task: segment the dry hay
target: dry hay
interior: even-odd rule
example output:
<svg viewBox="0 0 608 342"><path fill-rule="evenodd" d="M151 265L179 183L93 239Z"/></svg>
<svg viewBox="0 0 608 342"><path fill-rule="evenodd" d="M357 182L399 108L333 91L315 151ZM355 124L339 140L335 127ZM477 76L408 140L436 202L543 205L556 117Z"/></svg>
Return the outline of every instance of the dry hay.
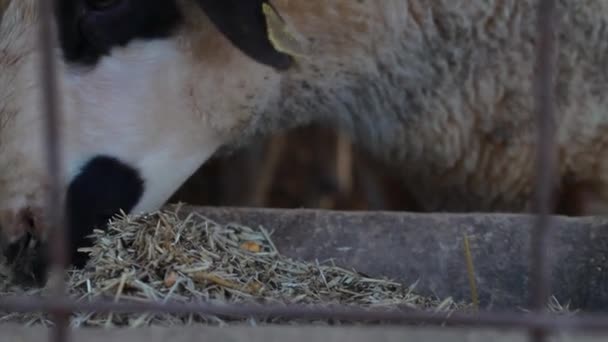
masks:
<svg viewBox="0 0 608 342"><path fill-rule="evenodd" d="M174 301L189 302L200 300L239 303L338 304L363 306L369 308L398 308L429 309L448 313L454 310L470 310L471 304L456 303L450 299L425 298L415 293L415 285L409 286L383 279L372 279L353 271L338 267L330 262L305 262L291 259L279 254L268 232L263 227L253 228L235 224L221 225L197 213L191 213L184 219L180 218L179 206L145 215L123 215L112 222L108 231L95 231L96 244L88 251L92 258L85 270L69 272L68 281L70 295L80 300L107 298L141 301ZM72 326L130 326L190 324L197 322L215 324L244 323L223 318L195 315L145 314L110 314L76 313L72 318ZM16 287L8 270L0 270L0 295L45 295L48 289L25 289ZM28 324L50 324L49 317L43 314L28 314L0 313L0 322L18 322ZM282 321L276 319L272 321L260 321L246 320L251 324L277 323Z"/></svg>

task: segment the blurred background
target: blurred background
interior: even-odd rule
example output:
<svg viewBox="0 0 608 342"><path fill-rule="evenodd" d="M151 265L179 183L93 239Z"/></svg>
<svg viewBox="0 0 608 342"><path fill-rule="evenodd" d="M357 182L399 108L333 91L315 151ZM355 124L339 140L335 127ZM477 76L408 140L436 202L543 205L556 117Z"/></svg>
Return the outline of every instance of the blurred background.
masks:
<svg viewBox="0 0 608 342"><path fill-rule="evenodd" d="M395 172L352 144L346 136L330 128L318 125L312 125L290 130L281 134L268 137L227 156L213 157L194 174L171 198L171 202L181 201L190 204L208 206L232 206L290 208L314 208L344 210L395 210L418 211L416 206L397 179Z"/></svg>

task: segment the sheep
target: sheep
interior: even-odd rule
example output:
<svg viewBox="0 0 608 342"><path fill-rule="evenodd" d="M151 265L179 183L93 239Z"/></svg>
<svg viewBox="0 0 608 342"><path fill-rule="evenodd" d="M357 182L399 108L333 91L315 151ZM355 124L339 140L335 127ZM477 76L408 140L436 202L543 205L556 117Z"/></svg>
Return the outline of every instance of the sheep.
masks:
<svg viewBox="0 0 608 342"><path fill-rule="evenodd" d="M73 263L80 266L85 259L74 250L88 243L85 236L120 210L130 213L153 211L163 205L176 189L214 154L228 153L257 138L312 122L328 123L348 133L356 143L399 170L405 184L425 211L529 212L535 182L534 171L536 134L533 84L536 34L536 0L314 0L300 1L278 0L57 0L54 24L56 28L63 154L61 163ZM559 25L556 90L557 165L558 181L554 188L564 202L577 197L576 216L604 212L608 191L606 113L608 82L606 67L608 2L601 0L558 2ZM36 28L38 17L36 0L0 0L0 169L0 221L3 249L10 250L29 236L46 242L48 226L43 207L48 184L41 138L41 109Z"/></svg>

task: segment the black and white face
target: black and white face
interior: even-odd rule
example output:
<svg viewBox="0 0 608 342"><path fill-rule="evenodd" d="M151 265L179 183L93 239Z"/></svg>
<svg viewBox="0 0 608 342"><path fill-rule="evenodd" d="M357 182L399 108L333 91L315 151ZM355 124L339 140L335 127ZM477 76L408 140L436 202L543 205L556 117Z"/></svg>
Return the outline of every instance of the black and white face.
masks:
<svg viewBox="0 0 608 342"><path fill-rule="evenodd" d="M251 114L261 110L274 95L271 90L279 81L278 70L289 64L289 59L272 48L266 37L261 5L264 1L170 0L56 0L57 64L61 110L62 178L73 252L94 227L102 225L121 209L127 212L143 212L158 209L188 177L215 151L249 121ZM42 241L46 239L47 223L42 210L48 186L42 131L41 93L37 44L37 0L0 0L0 127L0 227L4 247L18 244L31 235ZM255 28L250 32L240 31L239 20Z"/></svg>

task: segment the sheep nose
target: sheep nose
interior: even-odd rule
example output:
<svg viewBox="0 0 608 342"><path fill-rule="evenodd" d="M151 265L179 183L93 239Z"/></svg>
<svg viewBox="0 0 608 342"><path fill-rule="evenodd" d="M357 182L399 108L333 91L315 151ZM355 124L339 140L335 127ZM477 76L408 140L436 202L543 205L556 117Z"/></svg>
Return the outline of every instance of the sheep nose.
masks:
<svg viewBox="0 0 608 342"><path fill-rule="evenodd" d="M46 224L41 210L28 207L16 210L6 210L0 213L0 228L2 231L2 252L8 263L11 264L15 275L21 282L41 284L46 281L45 268L46 270L46 255L42 242L45 238L46 230L45 228Z"/></svg>
<svg viewBox="0 0 608 342"><path fill-rule="evenodd" d="M2 232L2 247L19 243L30 234L41 238L45 233L46 224L41 209L27 207L15 210L11 209L0 211L0 228Z"/></svg>

